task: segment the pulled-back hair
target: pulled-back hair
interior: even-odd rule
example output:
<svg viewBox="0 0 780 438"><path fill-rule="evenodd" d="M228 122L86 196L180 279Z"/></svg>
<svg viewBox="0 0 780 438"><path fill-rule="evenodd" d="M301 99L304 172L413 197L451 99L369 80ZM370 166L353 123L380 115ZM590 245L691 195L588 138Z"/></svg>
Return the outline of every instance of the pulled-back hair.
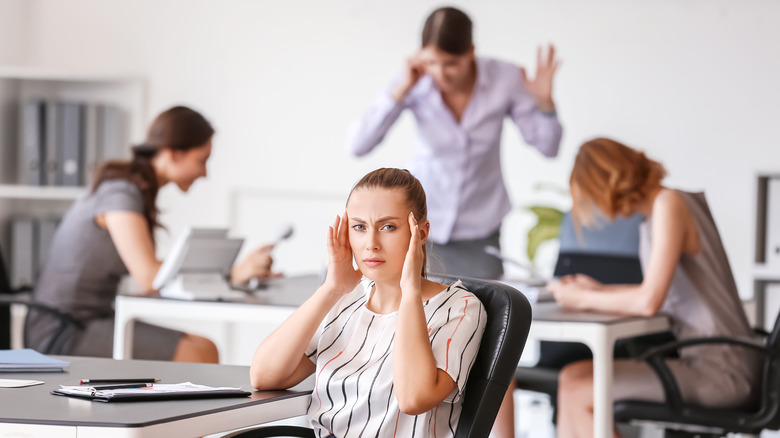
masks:
<svg viewBox="0 0 780 438"><path fill-rule="evenodd" d="M149 128L146 141L142 144L132 147L133 157L130 161L117 160L104 163L96 172L92 189L93 194L104 181L119 179L125 179L137 186L141 193L144 203L144 215L151 231L160 225L157 219L159 212L156 205L156 197L159 190L157 176L152 165L152 160L160 150L165 148L182 151L193 149L202 146L208 142L214 134L214 130L209 122L199 113L189 108L182 106L175 106L159 114Z"/></svg>
<svg viewBox="0 0 780 438"><path fill-rule="evenodd" d="M422 34L422 47L433 45L443 51L453 55L462 55L468 52L471 48L473 44L472 39L472 20L462 11L452 7L443 7L437 9L430 14L426 20Z"/></svg>
<svg viewBox="0 0 780 438"><path fill-rule="evenodd" d="M389 168L379 168L367 174L354 185L347 200L347 205L352 194L359 189L368 189L381 188L401 191L405 196L405 204L414 215L415 219L419 222L427 220L427 204L425 192L420 182L407 169ZM423 265L421 275L426 276L427 251L424 244L423 247Z"/></svg>
<svg viewBox="0 0 780 438"><path fill-rule="evenodd" d="M666 171L662 164L649 158L642 152L607 138L596 138L585 143L581 146L575 160L570 179L570 186L573 202L572 212L575 223L589 225L594 223L596 214L592 209L596 208L612 221L618 216L630 216L636 212L636 207L647 198L650 193L661 186L661 181L666 175Z"/></svg>

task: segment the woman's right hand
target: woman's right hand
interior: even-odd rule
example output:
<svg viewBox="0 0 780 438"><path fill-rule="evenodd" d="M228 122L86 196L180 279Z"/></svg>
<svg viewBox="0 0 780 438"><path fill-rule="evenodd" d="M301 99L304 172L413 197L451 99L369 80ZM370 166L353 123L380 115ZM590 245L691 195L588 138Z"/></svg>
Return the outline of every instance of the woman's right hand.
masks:
<svg viewBox="0 0 780 438"><path fill-rule="evenodd" d="M404 74L401 82L393 93L392 96L397 103L403 101L422 76L426 74L425 64L421 57L421 52L419 51L406 60L406 64L404 68Z"/></svg>
<svg viewBox="0 0 780 438"><path fill-rule="evenodd" d="M343 218L336 217L333 224L328 230L327 245L329 259L327 275L324 285L340 295L346 294L352 291L358 284L362 278L362 274L360 270L353 267L353 254L348 237L348 216L345 211Z"/></svg>

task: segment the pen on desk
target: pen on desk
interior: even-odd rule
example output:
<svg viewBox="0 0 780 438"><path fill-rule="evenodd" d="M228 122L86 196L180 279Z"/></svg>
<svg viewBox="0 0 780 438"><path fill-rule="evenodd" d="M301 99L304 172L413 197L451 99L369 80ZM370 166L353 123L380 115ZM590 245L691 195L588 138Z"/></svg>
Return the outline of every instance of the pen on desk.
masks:
<svg viewBox="0 0 780 438"><path fill-rule="evenodd" d="M160 379L152 378L130 378L110 379L102 378L100 379L81 379L79 383L81 384L102 383L153 383L160 382Z"/></svg>
<svg viewBox="0 0 780 438"><path fill-rule="evenodd" d="M92 389L96 391L108 390L117 389L128 389L149 387L153 385L149 383L135 383L131 384L127 384L105 385L98 385L92 386Z"/></svg>

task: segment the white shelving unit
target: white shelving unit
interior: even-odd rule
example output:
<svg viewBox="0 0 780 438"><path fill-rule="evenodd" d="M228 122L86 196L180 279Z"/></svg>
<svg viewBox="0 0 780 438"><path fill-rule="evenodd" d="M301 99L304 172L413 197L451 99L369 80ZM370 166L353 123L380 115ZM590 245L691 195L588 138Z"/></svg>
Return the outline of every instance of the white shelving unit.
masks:
<svg viewBox="0 0 780 438"><path fill-rule="evenodd" d="M24 67L0 66L0 244L5 260L9 260L8 244L10 219L17 216L31 216L62 215L75 200L87 193L88 187L33 186L24 184L21 168L21 109L24 101L34 98L53 100L77 101L86 103L109 104L119 108L122 121L122 138L127 147L127 157L132 143L142 140L146 121L146 83L139 75L107 73L92 73L61 71Z"/></svg>
<svg viewBox="0 0 780 438"><path fill-rule="evenodd" d="M777 191L780 187L780 173L771 172L757 174L756 221L755 254L753 272L754 296L756 304L756 317L758 325L770 331L774 323L780 304L780 297L776 296L777 289L780 289L780 260L778 242L780 235L780 195ZM768 294L771 290L775 290L774 297Z"/></svg>

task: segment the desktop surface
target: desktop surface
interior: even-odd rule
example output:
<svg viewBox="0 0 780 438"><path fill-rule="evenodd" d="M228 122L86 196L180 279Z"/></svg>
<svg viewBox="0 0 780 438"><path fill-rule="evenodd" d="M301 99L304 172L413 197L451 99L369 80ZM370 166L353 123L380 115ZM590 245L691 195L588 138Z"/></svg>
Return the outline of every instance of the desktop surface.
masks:
<svg viewBox="0 0 780 438"><path fill-rule="evenodd" d="M112 359L57 356L72 363L67 371L60 373L2 373L3 378L43 380L44 384L30 387L0 389L0 423L18 423L81 426L124 427L142 427L267 403L283 399L309 396L312 390L303 384L288 391L253 391L249 379L249 367L222 365L133 360L118 361ZM159 378L164 383L190 382L211 386L223 386L240 387L253 393L249 397L133 402L104 403L68 397L52 395L51 391L62 385L77 385L81 378L131 378L135 377Z"/></svg>
<svg viewBox="0 0 780 438"><path fill-rule="evenodd" d="M319 287L322 283L322 276L315 274L274 278L263 281L256 290L246 291L235 290L229 297L224 297L217 300L181 300L153 295L143 295L135 291L128 291L122 294L126 296L176 301L228 302L289 307L298 307L310 297Z"/></svg>

